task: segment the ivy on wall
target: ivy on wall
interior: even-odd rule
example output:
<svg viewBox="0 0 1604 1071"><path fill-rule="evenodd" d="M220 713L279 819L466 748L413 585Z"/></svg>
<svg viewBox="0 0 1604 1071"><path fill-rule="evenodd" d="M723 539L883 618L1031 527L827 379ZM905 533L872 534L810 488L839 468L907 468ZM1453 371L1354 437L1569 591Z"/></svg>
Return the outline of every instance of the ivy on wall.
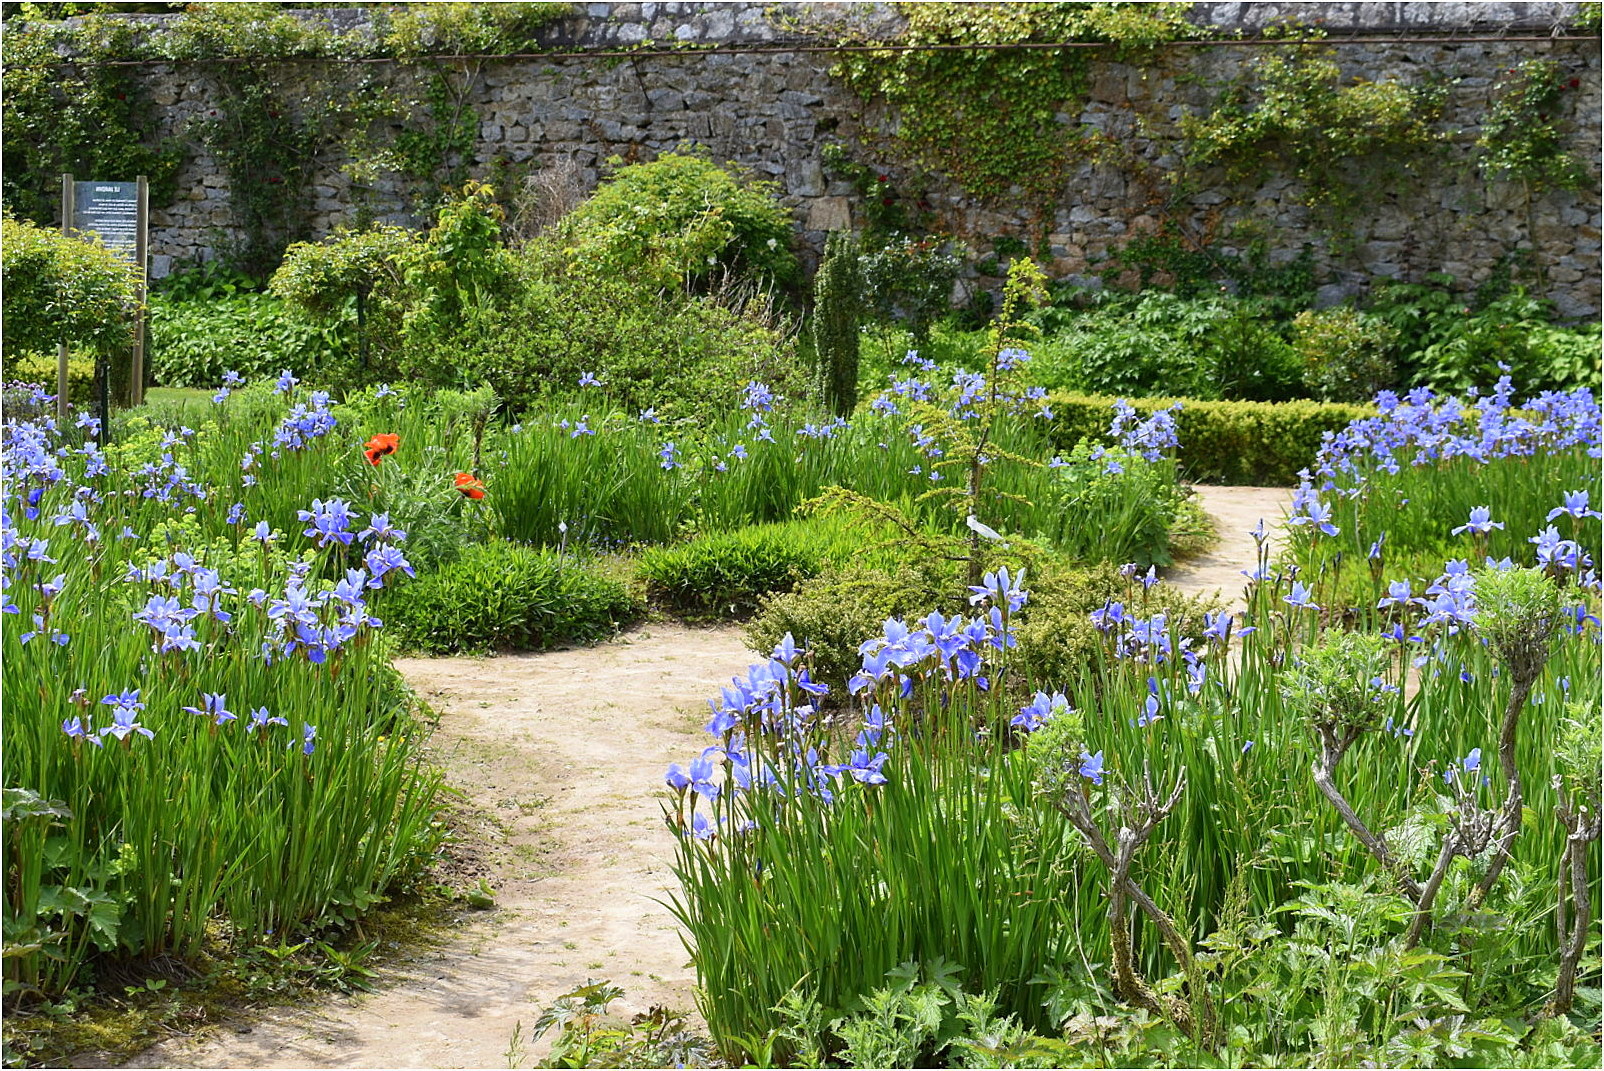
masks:
<svg viewBox="0 0 1604 1071"><path fill-rule="evenodd" d="M157 139L157 117L143 85L123 68L94 65L55 67L65 30L59 24L29 20L33 5L26 5L4 25L3 120L6 135L0 147L0 192L5 206L19 217L46 226L56 223L59 210L59 174L124 179L143 174L149 179L151 204L169 204L176 192L175 177L185 155L181 142ZM71 35L84 51L96 56L131 51L134 41L133 27L121 20L89 15Z"/></svg>
<svg viewBox="0 0 1604 1071"><path fill-rule="evenodd" d="M170 204L177 193L175 179L187 149L204 148L225 172L238 240L229 258L255 275L271 272L286 244L306 236L316 162L323 154L338 155L358 183L392 171L407 180L419 211L433 208L446 188L462 184L477 139L478 119L471 102L483 63L440 60L442 55L510 53L535 48L535 31L572 10L568 3L438 3L380 6L366 25L349 31L270 3L191 4L177 17L144 25L96 14L69 22L45 20L53 12L27 5L4 25L5 205L26 217L50 224L56 212L56 173L149 174L153 208ZM213 84L212 107L192 121L182 137L156 143L157 115L138 78L104 61L129 59L182 61ZM422 99L407 99L372 77L369 68L339 61L382 55L419 70ZM81 63L60 65L63 50Z"/></svg>
<svg viewBox="0 0 1604 1071"><path fill-rule="evenodd" d="M976 198L995 201L1017 189L1033 201L1056 198L1083 134L1060 116L1078 113L1086 82L1088 52L1075 49L947 49L954 45L1047 44L1072 41L1104 41L1120 45L1123 54L1197 32L1183 17L1190 3L949 4L920 2L895 4L908 25L896 46L939 46L935 49L883 50L845 54L832 72L866 102L882 102L895 110L895 127L888 140L912 165L945 174Z"/></svg>
<svg viewBox="0 0 1604 1071"><path fill-rule="evenodd" d="M1426 81L1410 87L1394 81L1344 83L1332 49L1315 44L1297 44L1253 60L1245 77L1231 83L1209 115L1186 117L1181 128L1191 163L1222 168L1228 181L1255 185L1277 170L1298 180L1297 199L1340 225L1384 183L1394 183L1448 143L1452 134L1434 128L1446 102L1448 87L1443 81Z"/></svg>

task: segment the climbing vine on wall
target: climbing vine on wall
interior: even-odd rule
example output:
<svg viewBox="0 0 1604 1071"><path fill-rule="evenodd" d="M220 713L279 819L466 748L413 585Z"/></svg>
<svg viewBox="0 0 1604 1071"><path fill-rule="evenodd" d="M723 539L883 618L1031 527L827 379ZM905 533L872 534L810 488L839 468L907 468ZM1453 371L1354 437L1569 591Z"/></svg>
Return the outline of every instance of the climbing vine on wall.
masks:
<svg viewBox="0 0 1604 1071"><path fill-rule="evenodd" d="M997 200L1016 187L1033 201L1052 198L1059 192L1081 136L1069 120L1085 90L1088 50L1039 48L973 50L918 47L964 45L1041 45L1074 41L1114 42L1126 52L1198 32L1182 18L1190 3L1122 4L901 3L894 6L906 18L907 30L894 44L917 47L845 54L832 72L864 100L890 105L896 117L890 143L915 166L946 174L978 199Z"/></svg>
<svg viewBox="0 0 1604 1071"><path fill-rule="evenodd" d="M1586 172L1580 160L1566 148L1567 139L1562 129L1567 107L1566 94L1580 88L1580 79L1571 77L1552 59L1532 59L1504 71L1495 86L1493 102L1481 125L1481 133L1476 143L1481 166L1490 177L1526 184L1534 195L1549 189L1578 189L1586 183Z"/></svg>
<svg viewBox="0 0 1604 1071"><path fill-rule="evenodd" d="M1317 44L1300 44L1253 60L1245 77L1230 85L1207 116L1190 116L1181 124L1191 164L1220 167L1230 182L1256 184L1277 170L1299 181L1298 199L1339 225L1383 184L1394 181L1429 157L1430 150L1446 145L1452 135L1433 127L1447 99L1447 83L1429 80L1410 87L1393 81L1344 83L1331 49Z"/></svg>
<svg viewBox="0 0 1604 1071"><path fill-rule="evenodd" d="M55 224L59 203L59 174L67 172L83 178L124 179L147 175L153 205L170 203L176 191L175 178L185 152L179 141L158 139L155 113L143 85L123 68L104 66L94 61L127 52L132 46L134 32L127 23L99 16L86 17L70 35L72 46L86 63L56 67L57 47L68 34L62 24L29 20L31 5L22 5L23 11L4 25L4 70L0 78L5 134L0 162L0 187L5 205L21 217L45 225Z"/></svg>
<svg viewBox="0 0 1604 1071"><path fill-rule="evenodd" d="M339 150L353 176L365 180L389 170L409 181L419 211L433 208L444 189L460 185L472 158L479 121L470 101L484 62L441 59L465 53L494 55L536 49L538 28L569 13L569 3L444 3L385 5L374 9L367 24L350 29L270 3L201 3L172 18L142 25L98 15L70 22L47 20L48 11L28 6L4 28L5 205L46 224L54 220L56 173L148 174L153 208L171 204L186 145L180 138L156 143L157 115L132 68L106 65L108 60L169 60L185 63L214 85L213 106L192 119L182 138L213 156L227 176L231 212L240 237L232 258L249 271L268 273L287 243L306 235L316 158ZM418 70L422 98L410 101L371 76L371 68L339 61L383 55ZM58 47L80 62L62 65Z"/></svg>

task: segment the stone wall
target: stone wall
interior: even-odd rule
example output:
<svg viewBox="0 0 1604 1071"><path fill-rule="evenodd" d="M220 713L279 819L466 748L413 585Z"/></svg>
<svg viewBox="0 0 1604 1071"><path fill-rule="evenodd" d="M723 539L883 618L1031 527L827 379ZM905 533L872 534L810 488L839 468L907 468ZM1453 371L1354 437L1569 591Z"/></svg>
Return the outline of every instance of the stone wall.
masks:
<svg viewBox="0 0 1604 1071"><path fill-rule="evenodd" d="M1458 131L1455 151L1462 163L1411 187L1390 190L1357 216L1350 241L1334 246L1283 178L1253 190L1214 189L1197 195L1179 214L1184 225L1229 254L1233 230L1246 223L1268 238L1277 259L1292 259L1307 245L1330 283L1327 300L1358 291L1374 276L1413 278L1439 270L1476 284L1530 239L1551 297L1566 317L1598 317L1600 237L1599 179L1601 92L1598 42L1548 37L1576 5L1551 3L1196 4L1193 19L1250 36L1276 18L1323 22L1346 78L1416 82L1428 74L1455 79L1443 125ZM618 56L549 56L486 62L473 91L481 127L473 171L484 175L498 160L518 171L564 164L582 187L594 186L611 156L640 161L690 142L779 182L811 256L827 231L862 223L855 187L827 171L821 153L826 144L841 143L859 160L885 160L870 136L883 121L830 76L831 52L804 50L832 42L831 20L849 20L894 33L896 13L875 4L587 3L547 33L544 44L605 51L673 41L728 50ZM1088 165L1071 175L1045 228L1021 209L978 204L932 175L929 196L946 228L983 254L994 238L1046 235L1052 274L1090 281L1102 258L1160 222L1130 170ZM1552 192L1528 207L1517 186L1484 180L1468 165L1469 151L1500 71L1538 55L1555 59L1580 85L1566 97L1575 150L1588 164L1591 185L1582 193ZM1242 71L1262 47L1177 45L1139 66L1095 62L1088 97L1078 114L1060 116L1062 122L1104 130L1162 167L1183 112L1207 110L1215 85ZM198 148L181 172L178 201L153 208L152 246L159 274L178 262L212 256L231 224L226 179ZM410 220L400 185L389 180L357 189L334 158L323 160L314 186L313 231L322 234L350 217L359 199L385 218ZM217 88L195 71L169 65L145 69L154 97L173 132L214 107ZM378 76L405 94L416 88L417 70L397 64L377 66ZM1527 39L1469 41L1456 38L1491 34ZM910 177L886 163L892 183Z"/></svg>

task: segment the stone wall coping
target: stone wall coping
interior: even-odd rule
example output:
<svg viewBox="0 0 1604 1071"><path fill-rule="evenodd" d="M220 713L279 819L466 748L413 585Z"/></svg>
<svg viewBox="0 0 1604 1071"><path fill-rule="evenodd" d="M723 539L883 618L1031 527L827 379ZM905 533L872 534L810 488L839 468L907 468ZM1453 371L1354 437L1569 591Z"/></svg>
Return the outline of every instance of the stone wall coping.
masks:
<svg viewBox="0 0 1604 1071"><path fill-rule="evenodd" d="M581 49L636 48L648 41L655 45L740 45L829 44L840 38L842 29L884 41L897 37L904 22L891 5L879 2L755 3L744 0L665 0L661 2L574 2L570 16L540 29L536 35L543 47ZM1463 2L1204 2L1189 10L1189 21L1228 36L1255 36L1274 25L1301 23L1337 35L1336 40L1400 35L1537 34L1561 37L1580 4L1558 0ZM302 8L289 12L348 32L372 25L367 8ZM182 15L130 14L113 16L142 26L159 27Z"/></svg>

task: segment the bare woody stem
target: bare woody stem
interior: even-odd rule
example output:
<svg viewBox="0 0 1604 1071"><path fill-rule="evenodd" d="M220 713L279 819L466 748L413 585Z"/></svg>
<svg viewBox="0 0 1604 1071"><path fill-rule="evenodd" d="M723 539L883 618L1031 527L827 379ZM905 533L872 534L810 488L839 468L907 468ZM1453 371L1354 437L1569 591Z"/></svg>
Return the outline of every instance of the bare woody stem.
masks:
<svg viewBox="0 0 1604 1071"><path fill-rule="evenodd" d="M1057 800L1059 810L1086 839L1093 852L1111 875L1108 918L1111 936L1111 955L1116 995L1122 1000L1172 1020L1189 1034L1201 1026L1199 1042L1209 1048L1213 1043L1214 1014L1206 993L1195 978L1190 944L1169 915L1129 877L1135 855L1177 803L1184 791L1186 778L1183 770L1168 797L1160 802L1149 777L1144 779L1145 796L1133 806L1126 805L1122 826L1116 837L1117 848L1111 848L1093 817L1084 795L1070 787ZM1188 992L1192 1002L1161 1002L1134 963L1128 903L1134 903L1152 922L1188 979Z"/></svg>
<svg viewBox="0 0 1604 1071"><path fill-rule="evenodd" d="M1566 1015L1573 1006L1577 971L1590 934L1592 912L1587 873L1587 845L1599 839L1604 828L1596 796L1590 815L1587 808L1565 800L1562 790L1562 779L1555 777L1555 787L1562 792L1556 813L1567 834L1560 866L1556 913L1560 960L1554 996L1545 1010L1549 1015Z"/></svg>
<svg viewBox="0 0 1604 1071"><path fill-rule="evenodd" d="M1505 799L1499 823L1500 839L1494 848L1494 853L1486 873L1468 895L1467 902L1471 908L1481 906L1509 860L1512 844L1522 825L1523 787L1515 756L1517 734L1520 717L1542 665L1540 660L1531 672L1521 672L1514 675L1510 699L1506 707L1499 740L1499 761L1505 780Z"/></svg>
<svg viewBox="0 0 1604 1071"><path fill-rule="evenodd" d="M1312 769L1315 784L1353 833L1383 868L1387 870L1410 900L1418 906L1422 901L1423 890L1388 847L1383 836L1372 831L1357 814L1336 785L1334 779L1335 771L1348 750L1359 736L1360 730L1350 727L1344 729L1342 737L1338 737L1331 726L1317 726L1321 742L1321 756Z"/></svg>

